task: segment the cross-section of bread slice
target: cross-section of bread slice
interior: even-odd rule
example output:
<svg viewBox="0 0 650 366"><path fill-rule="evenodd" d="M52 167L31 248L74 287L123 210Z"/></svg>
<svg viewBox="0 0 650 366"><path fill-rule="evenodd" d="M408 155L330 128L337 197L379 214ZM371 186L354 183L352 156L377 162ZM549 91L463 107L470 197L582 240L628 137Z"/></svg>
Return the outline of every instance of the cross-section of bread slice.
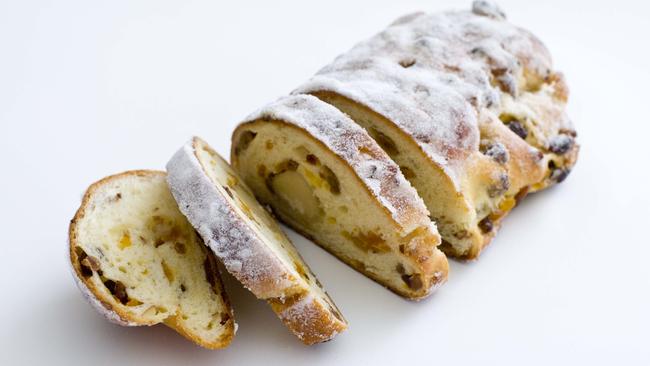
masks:
<svg viewBox="0 0 650 366"><path fill-rule="evenodd" d="M578 147L574 140L576 133L566 113L567 89L561 74L553 70L549 52L540 41L529 32L507 22L502 11L488 1L475 1L472 11L456 11L433 14L416 13L400 18L380 34L360 43L325 67L308 82L297 89L296 94L310 93L337 107L366 129L398 164L424 200L444 240L443 250L450 255L474 259L493 237L501 220L526 193L536 191L564 180L577 159Z"/></svg>
<svg viewBox="0 0 650 366"><path fill-rule="evenodd" d="M446 257L437 248L440 240L434 224L428 219L428 211L414 189L404 177L398 167L365 131L337 109L311 96L301 95L283 98L248 117L234 132L231 159L233 166L261 201L269 205L282 220L351 266L395 292L409 298L421 298L428 295L446 280L448 269Z"/></svg>
<svg viewBox="0 0 650 366"><path fill-rule="evenodd" d="M83 197L82 204L71 223L69 231L69 258L77 285L90 303L112 322L127 326L165 324L190 340L204 347L213 349L226 347L232 340L236 326L230 304L223 287L215 258L180 211L168 188L164 172L140 170L127 172L105 178L91 185Z"/></svg>
<svg viewBox="0 0 650 366"><path fill-rule="evenodd" d="M202 140L195 137L178 151L167 165L169 186L181 210L204 239L206 243L223 262L226 269L257 297L266 300L288 328L307 345L328 341L347 328L347 323L334 303L272 216L258 203L250 190L226 162Z"/></svg>

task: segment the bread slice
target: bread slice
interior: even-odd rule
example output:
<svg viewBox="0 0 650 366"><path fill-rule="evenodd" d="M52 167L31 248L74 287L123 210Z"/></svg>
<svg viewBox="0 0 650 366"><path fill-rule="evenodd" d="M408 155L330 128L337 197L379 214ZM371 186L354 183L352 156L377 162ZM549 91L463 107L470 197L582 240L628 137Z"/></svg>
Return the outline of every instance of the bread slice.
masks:
<svg viewBox="0 0 650 366"><path fill-rule="evenodd" d="M262 202L269 205L282 220L351 266L395 292L405 297L417 299L428 295L446 280L448 269L446 257L437 248L440 238L422 201L396 165L365 131L336 109L312 96L300 95L281 99L248 117L233 133L231 160L234 168Z"/></svg>
<svg viewBox="0 0 650 366"><path fill-rule="evenodd" d="M76 283L89 302L109 320L120 325L133 326L163 323L198 345L212 349L226 347L232 340L236 327L231 307L223 287L215 258L178 209L166 183L164 172L140 170L126 172L102 179L89 187L69 228L69 257Z"/></svg>
<svg viewBox="0 0 650 366"><path fill-rule="evenodd" d="M201 139L195 137L178 151L167 165L169 186L181 210L204 239L207 244L222 261L226 269L257 297L266 300L289 329L307 345L328 341L347 328L347 323L336 306L275 220L256 200L247 186L221 157Z"/></svg>
<svg viewBox="0 0 650 366"><path fill-rule="evenodd" d="M399 166L424 200L442 236L446 253L457 257L476 258L493 237L502 218L529 192L537 191L565 179L577 159L578 147L574 140L576 133L566 114L567 87L561 74L553 71L550 57L544 45L530 33L507 22L502 11L489 1L475 1L472 11L455 11L429 15L418 13L402 17L381 33L359 44L324 68L308 82L297 89L294 94L310 93L335 106L368 131Z"/></svg>

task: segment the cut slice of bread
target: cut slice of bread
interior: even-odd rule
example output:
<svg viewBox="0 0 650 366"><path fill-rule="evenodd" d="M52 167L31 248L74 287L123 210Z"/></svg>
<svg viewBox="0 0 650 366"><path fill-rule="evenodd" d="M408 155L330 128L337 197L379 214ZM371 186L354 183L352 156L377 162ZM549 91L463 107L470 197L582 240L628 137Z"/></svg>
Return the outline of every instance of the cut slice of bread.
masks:
<svg viewBox="0 0 650 366"><path fill-rule="evenodd" d="M257 201L247 186L224 160L202 140L195 137L178 151L167 165L169 187L179 207L224 265L226 269L258 298L266 300L288 328L307 345L328 341L347 328L347 323L332 300L322 288L320 283L273 218Z"/></svg>
<svg viewBox="0 0 650 366"><path fill-rule="evenodd" d="M231 159L234 168L263 203L271 206L278 217L354 268L400 295L415 299L426 297L447 279L448 265L445 255L437 248L440 238L423 202L392 160L365 131L337 109L312 96L299 95L283 98L248 117L234 132Z"/></svg>
<svg viewBox="0 0 650 366"><path fill-rule="evenodd" d="M232 341L236 326L230 304L222 284L215 257L205 246L188 221L179 210L168 188L164 172L140 170L126 172L102 179L89 187L69 228L69 258L78 287L93 306L113 323L130 326L165 324L193 342L210 349L226 347Z"/></svg>
<svg viewBox="0 0 650 366"><path fill-rule="evenodd" d="M379 34L358 44L325 67L308 82L297 89L296 94L312 94L333 105L348 115L371 134L400 167L424 200L443 238L443 249L447 254L468 259L476 258L493 237L503 217L529 192L537 191L564 180L576 162L579 148L575 140L576 133L566 111L567 87L561 74L553 70L550 54L540 40L527 31L506 21L503 12L489 1L474 1L472 11L454 11L432 14L417 13L400 18Z"/></svg>

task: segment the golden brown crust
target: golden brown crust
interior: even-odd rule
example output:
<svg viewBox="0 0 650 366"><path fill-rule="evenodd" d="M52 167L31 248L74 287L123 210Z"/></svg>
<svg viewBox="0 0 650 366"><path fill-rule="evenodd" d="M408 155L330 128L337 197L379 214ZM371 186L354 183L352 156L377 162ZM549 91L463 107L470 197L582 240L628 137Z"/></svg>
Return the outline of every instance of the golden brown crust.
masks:
<svg viewBox="0 0 650 366"><path fill-rule="evenodd" d="M268 302L274 311L278 316L292 332L298 336L305 345L312 345L328 341L347 329L347 323L338 310L318 300L307 292L301 292L289 298L281 299L269 299Z"/></svg>
<svg viewBox="0 0 650 366"><path fill-rule="evenodd" d="M94 283L83 276L78 255L75 249L78 245L78 224L85 216L90 202L97 191L103 186L111 181L130 176L147 177L165 176L166 172L149 170L132 170L106 177L94 183L86 190L79 208L70 223L69 230L69 255L70 261L76 281L88 291L83 294L93 297L89 300L96 300L104 309L103 314L115 322L122 325L155 325L153 323L126 311L124 307L113 298L97 288ZM165 324L170 327L189 340L209 349L216 349L223 348L229 345L234 335L235 330L234 317L230 303L222 283L221 277L215 264L213 267L214 289L222 298L231 317L225 325L224 336L212 343L197 336L188 329L184 328L176 319L177 315L171 316L165 320ZM216 263L213 254L206 250L209 260Z"/></svg>
<svg viewBox="0 0 650 366"><path fill-rule="evenodd" d="M441 252L434 257L430 267L436 268L444 274L440 277L434 277L434 271L429 271L431 280L427 281L427 286L423 287L419 293L415 293L407 291L402 291L384 285L376 275L366 269L366 267L362 262L347 258L339 257L325 245L310 234L301 229L300 227L292 223L291 219L282 215L281 213L277 212L276 213L280 220L284 222L301 235L312 241L327 252L338 258L346 264L364 275L383 287L402 297L412 300L422 300L431 295L431 290L442 286L447 280L449 265L445 255Z"/></svg>

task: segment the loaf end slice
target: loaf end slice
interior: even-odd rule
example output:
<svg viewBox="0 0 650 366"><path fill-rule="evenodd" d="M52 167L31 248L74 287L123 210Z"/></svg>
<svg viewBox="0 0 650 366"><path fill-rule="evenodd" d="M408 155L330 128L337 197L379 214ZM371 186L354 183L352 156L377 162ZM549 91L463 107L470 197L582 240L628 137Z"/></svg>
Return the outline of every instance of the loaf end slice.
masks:
<svg viewBox="0 0 650 366"><path fill-rule="evenodd" d="M113 323L128 326L152 325L163 323L198 345L212 349L227 347L232 340L236 327L232 310L218 271L216 259L178 209L166 183L164 172L143 170L125 172L102 179L89 187L69 228L69 257L74 279L79 288L91 305Z"/></svg>

